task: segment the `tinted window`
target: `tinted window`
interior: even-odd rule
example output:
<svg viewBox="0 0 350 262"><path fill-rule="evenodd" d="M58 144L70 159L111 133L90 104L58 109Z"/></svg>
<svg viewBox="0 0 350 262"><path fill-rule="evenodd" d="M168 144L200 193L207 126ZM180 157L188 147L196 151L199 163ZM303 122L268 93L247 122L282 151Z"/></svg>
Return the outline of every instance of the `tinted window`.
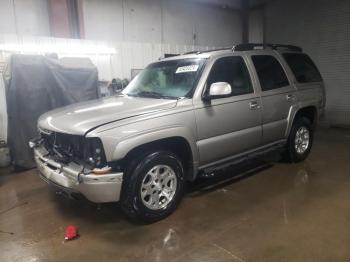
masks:
<svg viewBox="0 0 350 262"><path fill-rule="evenodd" d="M276 58L272 56L266 55L259 55L257 56L252 56L252 60L259 78L260 84L263 92L264 91L280 88L289 85L289 83L285 73L282 67Z"/></svg>
<svg viewBox="0 0 350 262"><path fill-rule="evenodd" d="M310 57L305 54L285 53L283 56L290 67L296 79L299 83L318 82L322 81L321 75L313 62L310 58Z"/></svg>
<svg viewBox="0 0 350 262"><path fill-rule="evenodd" d="M232 89L232 96L240 95L254 92L251 82L250 76L244 61L242 57L236 56L233 57L226 57L218 59L214 64L209 75L207 83L209 87L212 83L219 82L226 82L230 84Z"/></svg>

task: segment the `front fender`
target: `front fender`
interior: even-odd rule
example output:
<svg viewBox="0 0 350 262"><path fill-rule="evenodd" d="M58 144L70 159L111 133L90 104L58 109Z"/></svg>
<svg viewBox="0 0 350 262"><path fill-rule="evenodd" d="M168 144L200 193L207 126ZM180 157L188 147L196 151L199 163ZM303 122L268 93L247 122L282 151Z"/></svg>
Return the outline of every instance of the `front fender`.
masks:
<svg viewBox="0 0 350 262"><path fill-rule="evenodd" d="M117 145L114 150L112 155L112 159L115 160L123 159L130 151L139 146L149 143L168 138L180 137L186 140L189 145L191 149L193 161L193 174L197 174L196 173L198 169L199 157L198 149L195 142L195 138L189 129L183 126L173 126L164 128L148 130L144 132L138 134L123 138Z"/></svg>

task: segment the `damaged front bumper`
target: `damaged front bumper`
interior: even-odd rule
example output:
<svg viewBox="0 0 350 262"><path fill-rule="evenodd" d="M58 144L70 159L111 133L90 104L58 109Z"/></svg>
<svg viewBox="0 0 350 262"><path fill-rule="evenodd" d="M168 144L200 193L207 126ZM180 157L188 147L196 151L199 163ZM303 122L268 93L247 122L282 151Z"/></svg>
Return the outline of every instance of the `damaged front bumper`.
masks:
<svg viewBox="0 0 350 262"><path fill-rule="evenodd" d="M104 174L106 175L95 175L88 169L83 170L83 166L72 162L68 164L61 164L47 157L48 152L43 145L34 146L34 156L41 178L50 184L56 187L60 190L70 193L79 193L85 196L89 200L96 203L111 202L119 201L123 178L123 172Z"/></svg>

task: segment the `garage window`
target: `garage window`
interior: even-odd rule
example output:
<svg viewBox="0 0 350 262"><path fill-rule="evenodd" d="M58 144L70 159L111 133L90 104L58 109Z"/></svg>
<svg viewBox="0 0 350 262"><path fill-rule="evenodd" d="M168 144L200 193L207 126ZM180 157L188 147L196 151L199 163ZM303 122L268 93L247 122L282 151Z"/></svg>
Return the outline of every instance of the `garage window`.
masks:
<svg viewBox="0 0 350 262"><path fill-rule="evenodd" d="M289 84L287 77L281 65L275 57L268 55L256 55L251 57L256 70L260 83L262 91L266 91L288 86Z"/></svg>
<svg viewBox="0 0 350 262"><path fill-rule="evenodd" d="M209 75L207 83L208 87L213 83L220 82L226 82L230 84L232 89L231 95L234 96L246 94L253 93L253 89L249 73L245 63L242 57L238 56L233 56L231 57L226 57L218 59L214 64Z"/></svg>
<svg viewBox="0 0 350 262"><path fill-rule="evenodd" d="M317 68L313 62L310 57L305 54L288 53L284 53L283 56L290 67L297 81L300 83L318 82L322 81L322 78Z"/></svg>

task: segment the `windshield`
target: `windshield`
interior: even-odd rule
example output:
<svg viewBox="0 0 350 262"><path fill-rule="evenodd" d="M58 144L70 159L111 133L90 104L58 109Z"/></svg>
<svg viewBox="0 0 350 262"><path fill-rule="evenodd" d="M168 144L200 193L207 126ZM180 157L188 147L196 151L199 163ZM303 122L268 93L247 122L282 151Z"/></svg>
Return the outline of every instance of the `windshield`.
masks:
<svg viewBox="0 0 350 262"><path fill-rule="evenodd" d="M176 99L181 97L185 97L190 95L196 81L199 76L204 63L205 59L181 59L177 60L165 61L151 64L135 77L123 91L122 93L130 96L134 96Z"/></svg>

